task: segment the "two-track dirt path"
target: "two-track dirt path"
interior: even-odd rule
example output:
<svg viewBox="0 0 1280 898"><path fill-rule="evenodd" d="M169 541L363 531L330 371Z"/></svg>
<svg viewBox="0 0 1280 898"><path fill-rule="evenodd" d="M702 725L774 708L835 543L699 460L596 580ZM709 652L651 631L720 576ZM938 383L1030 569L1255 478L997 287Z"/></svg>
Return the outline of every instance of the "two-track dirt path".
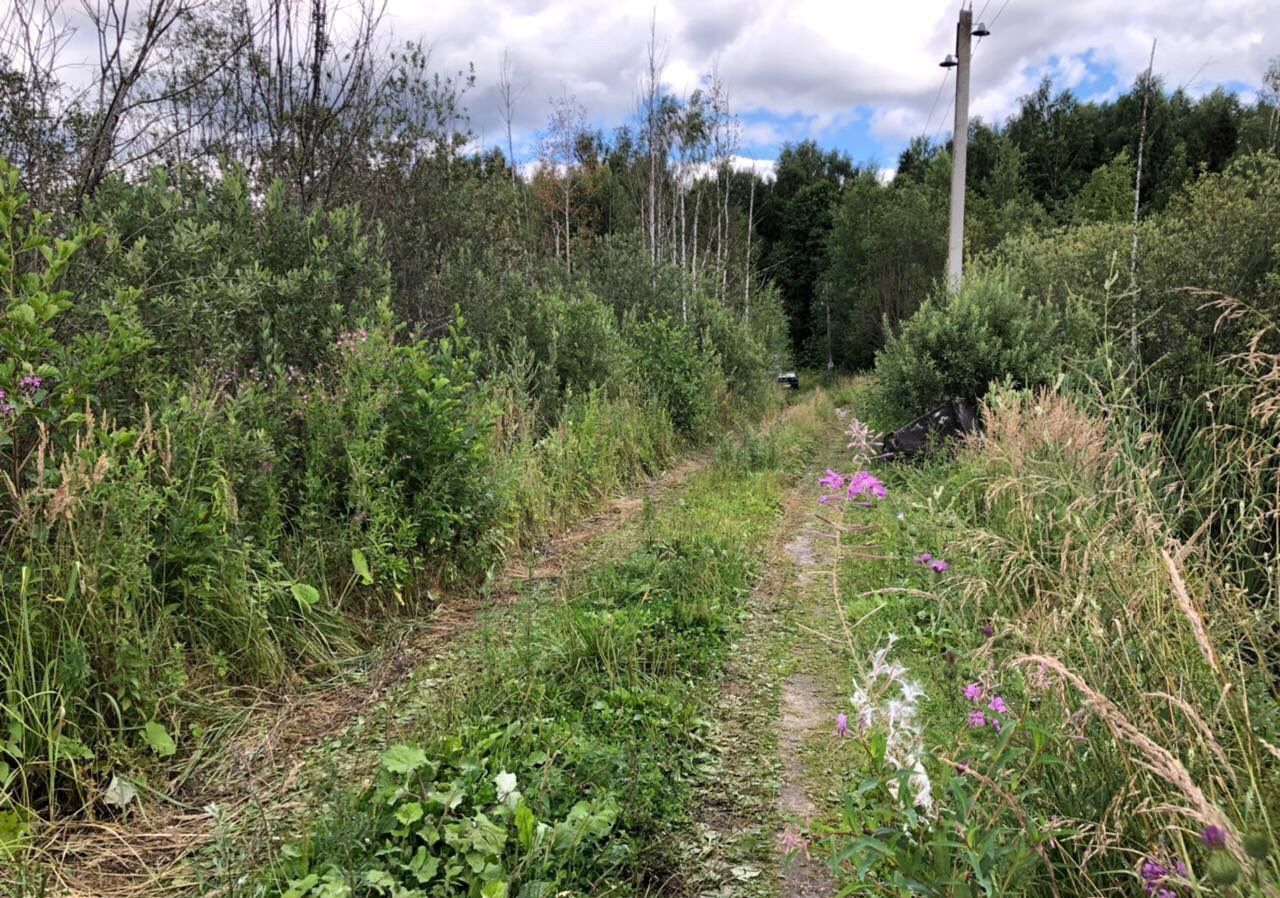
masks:
<svg viewBox="0 0 1280 898"><path fill-rule="evenodd" d="M708 898L830 898L838 889L821 860L807 857L798 840L810 820L831 814L830 791L823 788L823 764L833 739L837 713L848 705L847 660L838 648L839 624L830 600L830 550L819 517L817 478L828 466L839 467L847 415L827 407L831 418L827 439L786 497L782 515L764 560L765 569L749 601L742 631L722 681L716 719L721 765L716 781L703 794L690 855L694 869L678 893Z"/></svg>
<svg viewBox="0 0 1280 898"><path fill-rule="evenodd" d="M224 760L191 776L167 801L149 800L146 813L119 824L82 823L57 830L42 848L52 877L47 894L72 898L226 894L225 877L207 877L223 839L238 845L228 867L270 854L283 826L307 813L317 785L308 779L316 756L329 750L356 755L376 744L369 730L399 726L391 710L408 692L431 686L482 626L487 615L520 601L528 592L634 544L644 504L678 501L684 485L710 462L707 456L689 458L628 496L613 499L542 547L542 552L510 562L488 595L443 601L429 616L408 626L339 684L265 699L254 708L254 722L241 726L220 754ZM716 717L720 762L718 782L702 794L687 848L688 871L662 891L672 894L745 898L827 898L837 889L821 863L798 852L786 863L787 834L805 829L807 821L830 811L818 760L832 737L838 710L846 704L845 662L829 642L838 624L827 601L829 560L817 515L815 477L840 458L844 422L826 403L830 434L784 499L783 510L745 613L743 630L720 685Z"/></svg>
<svg viewBox="0 0 1280 898"><path fill-rule="evenodd" d="M142 810L124 821L80 821L53 828L39 848L42 865L51 874L47 894L69 898L120 898L207 893L189 862L222 837L261 826L301 808L299 796L309 751L362 725L399 687L466 635L475 631L484 612L517 602L531 585L556 580L565 572L584 566L610 540L626 538L626 531L647 502L669 501L692 476L708 466L711 456L700 454L686 458L629 494L609 500L526 557L512 558L486 595L444 598L426 617L402 624L372 653L356 661L330 684L259 698L227 739L217 761L195 768L169 795L149 797Z"/></svg>

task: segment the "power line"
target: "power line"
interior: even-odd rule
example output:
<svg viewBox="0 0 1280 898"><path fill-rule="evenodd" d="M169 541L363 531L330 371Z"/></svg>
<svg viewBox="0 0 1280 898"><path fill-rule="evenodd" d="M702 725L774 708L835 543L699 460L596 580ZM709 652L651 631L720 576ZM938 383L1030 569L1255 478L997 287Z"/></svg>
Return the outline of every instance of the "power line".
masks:
<svg viewBox="0 0 1280 898"><path fill-rule="evenodd" d="M936 93L926 122L926 126L922 133L926 136L929 134L933 116L935 111L943 89L944 88L951 73L949 69L945 69L942 81Z"/></svg>
<svg viewBox="0 0 1280 898"><path fill-rule="evenodd" d="M991 25L993 26L999 19L1001 15L1009 3L1009 0L1004 0L1004 2L995 16L992 21Z"/></svg>

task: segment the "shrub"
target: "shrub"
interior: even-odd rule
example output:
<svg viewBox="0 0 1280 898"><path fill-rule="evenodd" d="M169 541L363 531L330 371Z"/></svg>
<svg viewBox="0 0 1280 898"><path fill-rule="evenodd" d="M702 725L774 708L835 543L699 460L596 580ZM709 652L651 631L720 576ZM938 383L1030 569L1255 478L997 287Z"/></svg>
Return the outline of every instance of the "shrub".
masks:
<svg viewBox="0 0 1280 898"><path fill-rule="evenodd" d="M85 307L93 310L123 288L133 289L141 321L156 339L150 370L186 376L203 369L226 373L252 368L269 369L289 362L305 370L332 359L333 341L344 324L372 314L378 302L389 294L389 273L355 208L345 207L328 211L299 209L281 183L270 184L260 202L254 199L247 172L234 166L215 181L185 170L171 176L158 169L146 183L134 186L115 179L105 184L85 210L85 220L100 229L105 239L85 248L73 276L91 300ZM75 314L66 323L69 333L85 327Z"/></svg>
<svg viewBox="0 0 1280 898"><path fill-rule="evenodd" d="M709 348L700 348L691 333L662 319L654 319L647 321L633 322L626 333L631 349L631 362L637 384L670 418L676 429L684 436L694 438L705 436L724 390L724 383L718 359Z"/></svg>
<svg viewBox="0 0 1280 898"><path fill-rule="evenodd" d="M1059 341L1055 316L1043 305L1030 302L1009 275L999 272L989 272L971 276L957 295L928 300L876 356L876 371L885 400L907 413L919 413L950 397L981 398L991 382L1007 379L1026 386L1046 383L1057 373L1066 351Z"/></svg>

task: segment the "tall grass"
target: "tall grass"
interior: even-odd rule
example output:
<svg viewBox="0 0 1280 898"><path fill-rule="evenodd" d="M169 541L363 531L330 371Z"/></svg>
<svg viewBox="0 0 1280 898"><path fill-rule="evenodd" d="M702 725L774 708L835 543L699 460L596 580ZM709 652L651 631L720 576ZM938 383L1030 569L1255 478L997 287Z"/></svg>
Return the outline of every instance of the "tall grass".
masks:
<svg viewBox="0 0 1280 898"><path fill-rule="evenodd" d="M1198 836L1209 826L1225 830L1227 849L1255 883L1280 883L1274 848L1266 859L1249 858L1242 847L1247 833L1274 833L1280 810L1280 672L1266 662L1275 638L1277 593L1247 591L1230 562L1238 546L1208 537L1211 517L1187 538L1177 520L1197 495L1160 489L1166 459L1159 439L1126 430L1126 408L1112 407L1109 421L1085 410L1083 401L1042 391L1034 395L997 394L987 407L987 432L966 449L960 462L970 471L981 513L961 542L974 562L962 583L961 598L972 619L994 621L1003 638L988 662L1024 680L1037 720L1062 734L1057 743L1065 769L1036 783L1035 809L1054 818L1062 831L1053 862L1085 893L1121 892L1129 888L1137 859L1175 856L1188 864L1190 880L1202 881L1208 859ZM1254 495L1246 514L1270 515L1269 495ZM1224 434L1203 429L1196 439L1213 442ZM1242 463L1238 455L1219 455L1225 467Z"/></svg>

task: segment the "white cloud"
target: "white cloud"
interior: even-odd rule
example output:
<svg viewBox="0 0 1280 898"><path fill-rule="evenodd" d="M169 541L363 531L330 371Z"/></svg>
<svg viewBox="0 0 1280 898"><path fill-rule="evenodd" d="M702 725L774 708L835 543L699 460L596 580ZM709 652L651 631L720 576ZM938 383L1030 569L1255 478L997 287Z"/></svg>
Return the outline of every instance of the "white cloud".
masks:
<svg viewBox="0 0 1280 898"><path fill-rule="evenodd" d="M499 133L494 85L500 53L509 48L518 84L527 88L515 121L522 136L542 127L548 98L567 90L578 97L594 121L613 126L632 115L644 69L650 14L656 14L659 42L665 48L666 81L684 93L717 63L739 111L753 115L743 130L744 145L774 145L781 140L822 135L848 122L857 109L869 110L872 133L887 141L911 136L923 130L943 73L936 64L954 42L954 0L902 0L896 4L833 3L828 0L703 0L697 3L603 0L450 0L426 5L415 0L389 0L388 13L401 37L421 36L433 45L435 62L449 70L476 63L477 87L469 102L476 128L491 136ZM1097 67L1113 68L1125 86L1145 67L1152 37L1158 38L1156 66L1171 87L1190 82L1192 91L1230 80L1256 85L1280 32L1273 0L1213 0L1190 6L1179 0L1148 0L1119 7L1103 0L1009 0L997 20L992 9L985 16L993 31L975 53L972 112L990 120L1006 117L1046 73L1060 86L1080 86ZM950 131L947 89L933 114L932 130ZM774 126L760 117L788 120Z"/></svg>
<svg viewBox="0 0 1280 898"><path fill-rule="evenodd" d="M445 74L475 66L476 88L465 98L475 132L488 144L506 143L497 94L497 75L502 52L509 53L520 99L513 113L517 154L531 156L551 98L571 93L585 107L592 122L607 130L633 118L644 74L651 16L655 17L667 86L685 95L715 67L728 86L734 108L744 116L740 147L763 148L810 137L822 140L856 123L887 149L927 129L936 137L949 133L952 84L936 64L954 46L955 0L909 0L877 5L826 0L454 0L387 0L386 19L398 40L421 39L431 48L433 68ZM1091 76L1113 70L1123 90L1146 65L1152 39L1157 38L1156 68L1170 87L1183 86L1198 95L1227 80L1256 86L1271 54L1280 52L1280 21L1275 0L1141 0L1117 6L1112 0L982 0L992 33L974 49L971 112L990 121L1004 119L1044 75L1087 94L1096 90ZM94 55L87 31L75 35L68 54Z"/></svg>

